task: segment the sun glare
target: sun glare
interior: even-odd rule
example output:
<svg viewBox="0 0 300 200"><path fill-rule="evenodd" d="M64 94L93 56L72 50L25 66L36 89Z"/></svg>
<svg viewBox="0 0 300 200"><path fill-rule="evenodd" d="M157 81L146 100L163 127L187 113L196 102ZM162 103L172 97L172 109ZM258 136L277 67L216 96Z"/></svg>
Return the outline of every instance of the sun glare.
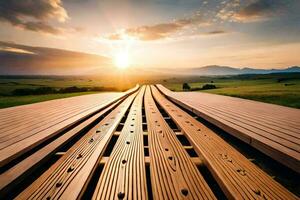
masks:
<svg viewBox="0 0 300 200"><path fill-rule="evenodd" d="M115 64L118 68L123 69L124 69L128 67L129 67L130 63L128 53L126 52L121 52L117 54L114 59L115 59Z"/></svg>

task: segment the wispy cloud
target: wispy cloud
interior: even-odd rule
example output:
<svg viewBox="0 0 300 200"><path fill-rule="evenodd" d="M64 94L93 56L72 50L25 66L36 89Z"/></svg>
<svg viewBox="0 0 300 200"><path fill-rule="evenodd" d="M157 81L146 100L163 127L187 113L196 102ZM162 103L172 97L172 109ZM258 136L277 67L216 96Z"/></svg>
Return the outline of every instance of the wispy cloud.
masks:
<svg viewBox="0 0 300 200"><path fill-rule="evenodd" d="M203 33L203 34L208 35L217 35L229 33L228 31L222 30L214 30L212 31L211 31Z"/></svg>
<svg viewBox="0 0 300 200"><path fill-rule="evenodd" d="M0 2L0 21L7 22L14 26L22 28L27 30L51 34L58 34L62 33L62 29L53 26L49 24L49 20L53 19L59 22L63 22L68 19L68 15L62 4L61 0L21 0L23 1L17 0L5 0Z"/></svg>
<svg viewBox="0 0 300 200"><path fill-rule="evenodd" d="M240 10L232 16L237 21L247 22L252 21L264 20L274 16L276 16L284 13L290 1L288 0L257 0L240 9Z"/></svg>
<svg viewBox="0 0 300 200"><path fill-rule="evenodd" d="M152 41L166 39L178 39L194 37L198 35L218 35L231 32L223 30L223 24L232 22L239 23L262 20L285 13L286 8L293 0L222 0L224 1L214 2L204 1L195 14L189 17L176 19L170 22L164 22L155 24L145 25L118 30L117 31L106 36L105 38L109 40L122 40L131 37L143 41ZM220 27L220 30L212 30L215 29ZM205 24L207 28L203 28Z"/></svg>
<svg viewBox="0 0 300 200"><path fill-rule="evenodd" d="M202 18L200 14L196 14L191 17L187 18L177 19L171 22L166 23L162 23L151 25L145 25L132 28L123 29L109 35L105 37L110 40L121 40L125 38L126 37L132 37L139 40L146 41L150 41L168 38L174 34L179 32L188 27L195 26L201 26L206 25L209 23L204 19Z"/></svg>

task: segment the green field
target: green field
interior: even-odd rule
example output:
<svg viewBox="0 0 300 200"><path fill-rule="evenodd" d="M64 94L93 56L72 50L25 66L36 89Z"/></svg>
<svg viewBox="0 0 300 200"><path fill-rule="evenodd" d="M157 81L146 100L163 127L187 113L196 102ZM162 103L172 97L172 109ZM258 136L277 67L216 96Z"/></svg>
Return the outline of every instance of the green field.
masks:
<svg viewBox="0 0 300 200"><path fill-rule="evenodd" d="M0 95L4 96L9 95L10 95L13 90L22 88L34 88L45 87L62 88L75 86L80 87L114 87L116 91L117 90L125 90L132 86L130 85L124 85L124 87L118 87L117 83L112 81L106 80L104 80L101 78L75 77L70 76L68 77L31 77L21 76L19 77L0 77Z"/></svg>
<svg viewBox="0 0 300 200"><path fill-rule="evenodd" d="M300 74L269 74L267 75L246 75L242 76L210 77L203 77L195 78L190 82L186 78L181 80L179 79L168 80L163 83L166 87L172 90L177 91L182 91L182 83L187 82L192 88L201 87L206 84L214 84L218 89L202 90L198 91L237 97L271 103L286 106L297 108L300 108Z"/></svg>
<svg viewBox="0 0 300 200"><path fill-rule="evenodd" d="M182 84L186 82L190 85L192 89L199 88L206 84L214 84L218 89L202 90L198 91L211 93L238 97L297 108L300 108L300 74L294 73L290 74L278 74L256 75L222 76L212 76L208 77L192 76L170 77L137 78L135 79L127 77L128 78L89 77L69 76L65 77L61 76L42 76L38 77L34 76L0 76L0 108L8 107L38 102L55 99L75 96L87 94L96 93L96 91L56 94L34 95L17 96L12 94L15 89L32 89L44 87L50 87L58 89L75 86L80 88L85 87L107 87L112 88L107 91L123 91L133 87L136 83L145 84L151 84L160 83L172 90L177 91L182 91Z"/></svg>
<svg viewBox="0 0 300 200"><path fill-rule="evenodd" d="M116 83L107 81L103 79L99 78L81 77L45 77L23 76L14 76L10 77L6 76L2 76L0 79L0 108L3 108L27 104L39 102L55 99L70 97L89 94L96 93L101 91L78 92L70 93L55 94L33 95L27 95L17 96L12 94L14 90L19 89L34 89L44 87L50 87L58 89L70 87L74 86L82 88L83 87L111 87L110 91L122 91L127 89L132 86L124 85L121 87L117 87Z"/></svg>

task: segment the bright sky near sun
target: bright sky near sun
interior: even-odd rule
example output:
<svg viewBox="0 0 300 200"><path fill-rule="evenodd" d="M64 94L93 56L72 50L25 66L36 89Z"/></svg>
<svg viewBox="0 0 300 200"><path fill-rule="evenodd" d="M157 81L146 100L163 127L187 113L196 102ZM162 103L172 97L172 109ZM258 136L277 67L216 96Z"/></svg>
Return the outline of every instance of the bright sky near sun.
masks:
<svg viewBox="0 0 300 200"><path fill-rule="evenodd" d="M270 68L282 68L300 64L300 0L143 0L61 0L28 1L6 0L0 4L0 49L1 73L22 73L26 72L49 73L55 73L62 69L72 70L86 73L93 72L93 68L98 66L116 66L121 69L129 67L179 68L192 67L199 67L207 65L219 65L237 67ZM52 62L55 56L56 63Z"/></svg>

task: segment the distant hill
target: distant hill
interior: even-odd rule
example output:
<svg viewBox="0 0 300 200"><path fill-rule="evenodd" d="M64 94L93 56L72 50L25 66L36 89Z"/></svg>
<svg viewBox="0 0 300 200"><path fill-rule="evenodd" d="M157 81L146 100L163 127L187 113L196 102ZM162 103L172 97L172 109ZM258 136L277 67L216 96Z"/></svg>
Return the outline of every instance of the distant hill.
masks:
<svg viewBox="0 0 300 200"><path fill-rule="evenodd" d="M298 66L294 66L282 69L264 69L244 68L235 68L226 66L210 65L211 66L207 66L196 68L192 68L184 69L183 73L185 74L202 75L230 75L249 74L261 74L280 73L292 73L299 72L300 74L300 67Z"/></svg>

